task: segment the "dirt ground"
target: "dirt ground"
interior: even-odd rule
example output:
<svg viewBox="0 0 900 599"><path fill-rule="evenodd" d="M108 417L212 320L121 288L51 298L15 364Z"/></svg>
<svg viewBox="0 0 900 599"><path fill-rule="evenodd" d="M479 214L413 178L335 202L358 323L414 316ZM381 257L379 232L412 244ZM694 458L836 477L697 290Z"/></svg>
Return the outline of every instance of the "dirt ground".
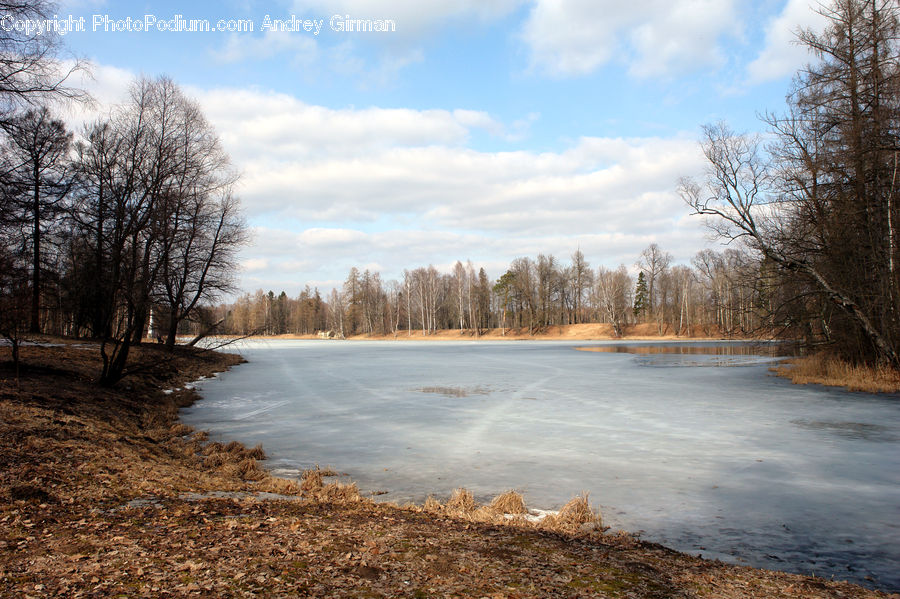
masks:
<svg viewBox="0 0 900 599"><path fill-rule="evenodd" d="M469 502L464 494L446 503L402 507L375 503L359 495L354 486L323 482L328 473L311 473L301 482L271 478L260 466L264 448L208 442L206 435L177 422L178 408L197 399L187 382L230 367L239 357L185 350L170 356L154 346L140 348L135 357L145 368L112 389L100 389L92 382L100 368L97 348L88 343L65 342L59 347L24 347L18 384L6 348L0 347L0 597L507 597L810 597L855 598L888 596L850 584L706 561L623 535L608 535L590 511L552 525L533 524Z"/></svg>

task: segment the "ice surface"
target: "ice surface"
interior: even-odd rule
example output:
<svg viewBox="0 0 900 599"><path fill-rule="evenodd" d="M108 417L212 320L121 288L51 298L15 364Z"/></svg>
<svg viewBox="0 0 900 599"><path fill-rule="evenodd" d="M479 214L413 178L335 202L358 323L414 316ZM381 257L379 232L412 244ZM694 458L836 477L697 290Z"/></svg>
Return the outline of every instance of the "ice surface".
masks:
<svg viewBox="0 0 900 599"><path fill-rule="evenodd" d="M681 550L741 563L850 580L887 589L900 590L900 396L851 393L815 386L797 386L768 374L771 357L574 351L575 347L615 343L525 342L415 342L272 341L244 344L240 349L250 362L197 385L204 399L182 413L185 422L223 438L264 445L272 467L294 470L321 464L349 474L364 491L388 491L378 499L423 501L429 493L446 496L463 485L483 501L510 488L522 491L530 507L556 509L581 491L590 491L592 503L601 505L605 523Z"/></svg>

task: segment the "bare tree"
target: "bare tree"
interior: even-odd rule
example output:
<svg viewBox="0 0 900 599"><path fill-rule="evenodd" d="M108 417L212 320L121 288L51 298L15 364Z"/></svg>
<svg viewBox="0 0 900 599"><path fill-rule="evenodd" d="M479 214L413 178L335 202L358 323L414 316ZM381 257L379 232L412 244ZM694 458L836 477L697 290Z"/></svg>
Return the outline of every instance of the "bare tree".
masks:
<svg viewBox="0 0 900 599"><path fill-rule="evenodd" d="M681 179L678 192L697 214L712 216L710 226L725 239L747 239L748 244L785 271L803 275L813 282L819 291L851 317L885 360L898 364L898 354L887 337L877 328L865 310L820 267L816 254L811 253L804 236L805 224L789 202L784 202L773 187L771 171L761 154L759 138L736 134L725 125L721 123L704 127L703 151L709 163L708 175L704 187L689 179Z"/></svg>
<svg viewBox="0 0 900 599"><path fill-rule="evenodd" d="M169 79L141 80L133 85L129 102L114 109L110 117L89 126L79 147L79 166L81 181L73 214L85 255L93 257L94 280L83 292L82 301L96 301L91 320L94 334L101 338L102 384L113 384L125 374L130 345L140 340L154 295L165 298L175 322L186 317L201 301L226 287L236 245L242 240L242 227L229 188L231 179L220 172L226 162L217 152L214 137L192 104Z"/></svg>
<svg viewBox="0 0 900 599"><path fill-rule="evenodd" d="M647 311L656 318L660 335L662 334L664 301L659 295L659 281L661 277L667 270L672 260L672 254L663 251L656 243L652 243L641 252L637 265L646 275L646 280L648 287L648 302Z"/></svg>
<svg viewBox="0 0 900 599"><path fill-rule="evenodd" d="M35 32L24 31L18 27L1 27L0 32L0 121L6 121L19 110L25 107L33 107L59 100L90 100L89 95L85 91L72 86L69 81L73 74L86 68L84 61L73 59L63 64L59 57L63 50L60 36L52 32L41 35ZM53 17L57 9L54 3L41 0L0 0L0 12L10 23L44 21Z"/></svg>
<svg viewBox="0 0 900 599"><path fill-rule="evenodd" d="M159 286L161 299L168 308L168 328L165 345L170 348L174 346L179 323L190 317L201 306L211 302L234 289L233 276L236 269L236 252L247 238L237 201L226 189L221 197L196 198L187 206L186 215L179 209L170 221L174 230L165 240L164 249L160 256L162 263Z"/></svg>
<svg viewBox="0 0 900 599"><path fill-rule="evenodd" d="M620 265L617 270L610 270L604 267L599 267L595 278L597 285L597 293L601 309L612 326L617 337L621 337L627 322L628 313L632 305L631 293L632 281L624 265Z"/></svg>
<svg viewBox="0 0 900 599"><path fill-rule="evenodd" d="M573 292L574 323L578 323L584 321L584 298L586 291L590 289L593 283L592 276L592 271L581 250L578 248L572 256L572 263L571 276Z"/></svg>

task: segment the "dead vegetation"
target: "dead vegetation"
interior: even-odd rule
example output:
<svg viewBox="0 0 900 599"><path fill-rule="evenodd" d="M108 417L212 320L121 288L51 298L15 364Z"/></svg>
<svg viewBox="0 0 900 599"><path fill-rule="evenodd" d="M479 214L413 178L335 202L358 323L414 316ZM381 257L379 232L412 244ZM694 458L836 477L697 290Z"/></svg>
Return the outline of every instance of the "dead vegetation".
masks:
<svg viewBox="0 0 900 599"><path fill-rule="evenodd" d="M587 493L574 498L564 505L557 514L551 514L546 517L544 527L567 532L575 532L579 531L586 532L602 529L602 521L600 513L592 510L589 503Z"/></svg>
<svg viewBox="0 0 900 599"><path fill-rule="evenodd" d="M10 369L0 363L0 597L198 596L203 597L589 597L885 597L880 593L849 584L722 564L680 554L621 533L607 534L585 495L540 521L530 516L521 495L511 490L483 506L466 489L459 489L444 503L430 497L423 506L400 508L362 498L355 484L334 480L336 471L315 467L296 481L269 477L261 467L262 448L210 442L207 434L177 423L178 409L196 397L189 389L165 395L158 388L177 386L235 362L237 358L186 354L168 371L153 371L108 390L95 387L87 375L93 353L67 348L24 348L25 368L17 391ZM276 500L257 500L261 492L279 494Z"/></svg>
<svg viewBox="0 0 900 599"><path fill-rule="evenodd" d="M514 491L508 491L499 495L492 500L490 507L496 511L503 514L518 515L522 515L527 513L526 505L522 495Z"/></svg>
<svg viewBox="0 0 900 599"><path fill-rule="evenodd" d="M854 365L838 358L820 353L789 360L773 369L777 375L789 379L796 384L818 384L843 387L850 391L858 391L874 393L894 393L900 391L900 371L887 367L874 367L863 365Z"/></svg>

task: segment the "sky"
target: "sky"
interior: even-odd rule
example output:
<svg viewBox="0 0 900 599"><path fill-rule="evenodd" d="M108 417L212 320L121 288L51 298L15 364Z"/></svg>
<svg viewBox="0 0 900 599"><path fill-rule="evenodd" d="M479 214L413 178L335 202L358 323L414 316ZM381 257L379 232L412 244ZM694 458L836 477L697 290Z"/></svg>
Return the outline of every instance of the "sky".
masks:
<svg viewBox="0 0 900 599"><path fill-rule="evenodd" d="M794 73L812 58L793 41L798 27L821 29L823 20L805 0L423 0L143 1L64 0L58 8L59 19L74 25L63 40L69 54L91 61L91 76L80 81L104 107L123 101L135 77L168 75L202 106L241 177L237 190L253 240L241 251L239 284L246 292L261 289L297 295L307 284L326 292L343 282L351 266L380 272L384 280L403 278L403 270L434 264L442 272L467 259L497 279L515 257L552 254L565 263L579 248L592 266L633 266L643 248L654 242L684 264L701 248L718 246L676 193L677 178L705 172L698 142L701 125L725 119L737 131L763 131L760 113L783 110ZM192 31L192 20L205 20L213 31ZM359 21L370 21L379 31L359 31ZM73 126L95 115L70 114Z"/></svg>

